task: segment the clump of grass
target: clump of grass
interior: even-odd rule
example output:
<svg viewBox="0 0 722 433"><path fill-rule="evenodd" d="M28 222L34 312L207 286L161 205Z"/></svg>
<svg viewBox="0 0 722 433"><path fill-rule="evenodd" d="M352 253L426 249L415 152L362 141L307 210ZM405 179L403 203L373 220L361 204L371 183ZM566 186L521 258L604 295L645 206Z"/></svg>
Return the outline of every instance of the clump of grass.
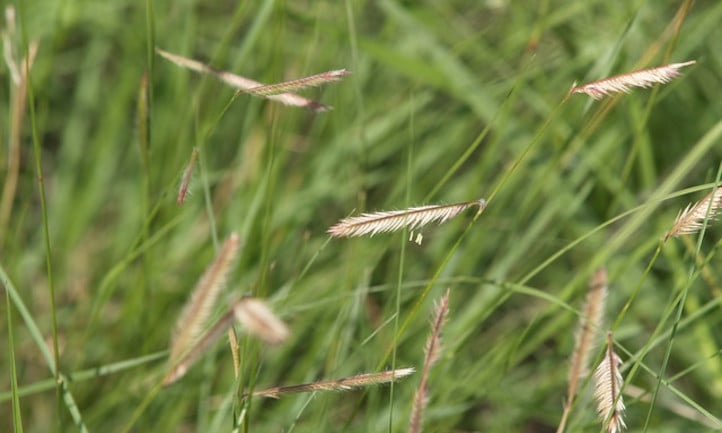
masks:
<svg viewBox="0 0 722 433"><path fill-rule="evenodd" d="M721 206L722 208L722 187L717 187L705 197L693 205L689 205L678 214L671 229L665 235L664 240L682 235L692 234L700 230L704 227L706 221L714 221Z"/></svg>
<svg viewBox="0 0 722 433"><path fill-rule="evenodd" d="M372 236L379 233L396 231L406 228L414 230L432 222L437 222L441 224L453 218L470 207L478 206L481 213L485 208L486 204L484 198L474 201L444 205L429 205L394 211L383 211L371 213L365 213L360 216L345 218L327 230L334 237L345 237L362 236L368 234Z"/></svg>
<svg viewBox="0 0 722 433"><path fill-rule="evenodd" d="M579 86L574 85L569 94L583 93L588 95L597 100L599 100L613 93L623 92L628 93L634 88L645 88L650 87L655 84L664 84L681 75L679 69L696 63L695 60L682 63L675 63L653 68L644 69L622 74L595 81Z"/></svg>

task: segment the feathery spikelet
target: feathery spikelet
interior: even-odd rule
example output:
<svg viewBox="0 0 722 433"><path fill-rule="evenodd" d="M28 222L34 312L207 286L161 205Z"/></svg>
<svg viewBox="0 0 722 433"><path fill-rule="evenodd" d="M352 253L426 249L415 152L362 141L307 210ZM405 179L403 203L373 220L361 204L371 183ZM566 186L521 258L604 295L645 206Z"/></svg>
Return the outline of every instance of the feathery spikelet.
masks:
<svg viewBox="0 0 722 433"><path fill-rule="evenodd" d="M325 72L299 79L268 85L264 85L247 89L238 90L241 93L247 93L256 96L265 97L287 93L294 92L311 87L315 87L332 82L340 81L343 77L351 74L351 72L344 69Z"/></svg>
<svg viewBox="0 0 722 433"><path fill-rule="evenodd" d="M623 414L625 407L621 395L621 390L623 379L619 367L622 362L618 355L613 350L613 341L611 331L607 336L607 347L605 355L603 359L595 371L593 376L594 386L594 396L597 402L597 409L600 418L605 425L608 433L618 433L626 427L623 418Z"/></svg>
<svg viewBox="0 0 722 433"><path fill-rule="evenodd" d="M321 381L305 384L269 388L264 390L254 391L252 395L264 397L277 398L284 394L293 393L321 391L345 391L367 386L392 382L414 373L414 368L404 368L376 373L368 373L337 379L326 381Z"/></svg>
<svg viewBox="0 0 722 433"><path fill-rule="evenodd" d="M603 323L604 310L607 293L607 273L605 268L600 268L593 275L590 281L582 316L580 318L576 334L575 343L571 359L568 380L567 398L565 402L562 418L558 427L557 433L563 432L576 394L580 378L587 373L590 355L595 345L595 338Z"/></svg>
<svg viewBox="0 0 722 433"><path fill-rule="evenodd" d="M456 216L463 211L474 206L479 206L479 212L483 211L486 205L485 199L475 201L445 205L432 205L416 207L397 211L386 211L371 213L365 213L359 216L344 219L328 229L328 233L335 237L343 237L362 236L368 234L373 235L383 232L391 232L406 228L414 230L432 222L436 221L440 224Z"/></svg>
<svg viewBox="0 0 722 433"><path fill-rule="evenodd" d="M671 229L666 234L664 238L665 242L668 238L688 234L692 234L702 229L705 219L711 221L715 219L718 211L722 205L722 187L718 187L702 199L693 205L689 205L682 211L678 215Z"/></svg>
<svg viewBox="0 0 722 433"><path fill-rule="evenodd" d="M243 92L247 92L252 89L261 89L268 86L258 82L229 72L216 69L197 61L164 51L160 49L156 48L156 52L161 56L170 61L180 66L200 73L212 75L226 84L235 88ZM300 96L292 93L282 93L280 94L272 94L264 97L283 103L284 105L304 107L317 112L323 112L328 111L332 108L315 101Z"/></svg>
<svg viewBox="0 0 722 433"><path fill-rule="evenodd" d="M639 87L646 88L659 83L666 83L681 75L679 69L696 63L695 60L682 63L675 63L662 66L635 71L610 77L578 86L574 86L569 93L584 93L597 100L601 99L609 94L618 92L629 93L635 87Z"/></svg>
<svg viewBox="0 0 722 433"><path fill-rule="evenodd" d="M176 205L182 205L184 202L187 196L192 175L195 164L198 154L198 148L194 146L191 156L190 160L186 168L183 173L177 197Z"/></svg>
<svg viewBox="0 0 722 433"><path fill-rule="evenodd" d="M580 319L577 331L576 338L568 379L569 386L568 393L570 397L575 394L579 378L587 373L590 355L594 347L594 341L597 334L603 325L604 310L607 293L607 274L606 269L602 268L595 272L591 279L583 311L583 315Z"/></svg>
<svg viewBox="0 0 722 433"><path fill-rule="evenodd" d="M213 263L209 266L204 274L198 282L190 298L186 304L176 323L176 330L172 339L169 358L172 365L176 363L183 354L194 346L205 325L212 308L225 283L226 277L237 254L239 247L239 238L236 233L232 233L221 249Z"/></svg>
<svg viewBox="0 0 722 433"><path fill-rule="evenodd" d="M415 395L412 408L408 432L411 433L421 433L423 413L427 403L428 377L431 366L437 362L441 351L441 332L447 318L449 301L449 288L436 306L432 322L432 331L427 340L425 347L425 359L420 383Z"/></svg>
<svg viewBox="0 0 722 433"><path fill-rule="evenodd" d="M278 318L262 300L254 298L244 298L234 305L233 312L238 322L241 323L250 334L258 337L271 344L278 344L286 340L289 334L289 330L283 321Z"/></svg>

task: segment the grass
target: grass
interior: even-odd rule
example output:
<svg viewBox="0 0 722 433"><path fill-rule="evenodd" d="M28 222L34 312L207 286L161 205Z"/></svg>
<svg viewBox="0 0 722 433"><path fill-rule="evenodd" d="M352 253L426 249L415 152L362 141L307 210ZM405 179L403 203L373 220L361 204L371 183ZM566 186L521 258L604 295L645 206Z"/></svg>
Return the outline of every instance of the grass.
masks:
<svg viewBox="0 0 722 433"><path fill-rule="evenodd" d="M589 278L602 265L608 270L609 290L605 313L624 378L625 421L629 431L719 431L722 393L719 226L709 221L700 232L662 241L680 210L711 192L720 179L722 104L717 94L722 74L722 3L706 1L568 2L442 1L188 2L45 2L30 0L16 3L17 31L10 37L17 63L35 40L38 44L18 140L12 131L20 103L8 68L0 68L0 132L0 192L17 185L0 209L0 279L6 299L2 310L0 370L10 372L0 386L0 431L207 431L407 431L435 302L450 288L442 353L428 376L424 431L554 432L561 419L571 353ZM239 331L238 377L227 342L218 342L173 386L157 388L167 370L168 345L176 320L196 283L231 232L238 232L241 247L212 320L229 310L226 302L248 294L265 300L292 331L286 343L271 347ZM340 81L300 93L335 109L321 114L237 92L213 78L185 70L153 54L156 47L267 84L343 69L353 72ZM464 212L443 224L423 227L421 245L409 241L409 232L333 240L326 231L344 217L431 204L463 203L485 197L484 213ZM696 60L668 84L595 101L584 95L567 95L571 86L638 69ZM418 372L396 383L340 392L299 393L272 399L242 397L254 391L411 367ZM591 367L582 380L566 426L566 432L603 431L592 396ZM176 205L178 187L195 148L199 152L184 204ZM598 364L605 349L601 340L591 358Z"/></svg>

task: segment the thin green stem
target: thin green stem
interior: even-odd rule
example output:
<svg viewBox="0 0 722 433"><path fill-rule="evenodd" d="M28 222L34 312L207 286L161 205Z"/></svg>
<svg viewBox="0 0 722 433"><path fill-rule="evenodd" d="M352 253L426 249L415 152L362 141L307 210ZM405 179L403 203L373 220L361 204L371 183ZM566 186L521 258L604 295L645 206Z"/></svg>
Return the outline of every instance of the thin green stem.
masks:
<svg viewBox="0 0 722 433"><path fill-rule="evenodd" d="M50 306L54 363L51 367L56 380L59 379L59 353L54 276L52 262L52 255L45 185L42 163L42 153L35 106L34 86L30 69L28 51L28 39L24 25L22 25L22 44L25 55L26 68L29 72L27 76L27 102L29 110L35 167L38 184L41 209L43 233ZM20 22L24 24L23 2L20 2L19 12ZM57 391L60 392L60 384Z"/></svg>

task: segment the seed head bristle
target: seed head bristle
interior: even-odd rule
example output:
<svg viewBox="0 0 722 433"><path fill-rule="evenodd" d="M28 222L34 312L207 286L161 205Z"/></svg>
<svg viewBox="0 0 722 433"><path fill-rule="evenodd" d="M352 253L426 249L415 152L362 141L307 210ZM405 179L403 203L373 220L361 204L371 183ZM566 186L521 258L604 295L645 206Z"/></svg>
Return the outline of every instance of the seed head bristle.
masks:
<svg viewBox="0 0 722 433"><path fill-rule="evenodd" d="M194 346L196 341L201 334L217 298L225 284L226 278L238 251L240 242L237 233L232 233L223 245L212 264L206 270L194 289L189 299L186 303L176 323L176 330L171 341L170 352L170 363L175 363L181 355Z"/></svg>
<svg viewBox="0 0 722 433"><path fill-rule="evenodd" d="M665 241L671 237L676 237L681 235L692 234L700 230L704 227L706 221L711 221L715 220L718 212L722 205L722 187L717 187L705 197L693 205L689 205L682 211L678 215L671 229L665 235L664 239Z"/></svg>
<svg viewBox="0 0 722 433"><path fill-rule="evenodd" d="M286 340L290 333L288 328L284 322L276 316L266 304L262 300L255 298L244 298L234 305L233 310L235 316L239 323L251 334L258 337L271 344L278 344Z"/></svg>
<svg viewBox="0 0 722 433"><path fill-rule="evenodd" d="M423 415L427 404L428 384L428 378L431 367L438 361L441 350L441 333L447 317L449 306L449 297L450 291L448 288L446 292L442 297L436 306L431 324L431 332L426 342L425 349L425 358L420 383L417 389L413 402L408 431L410 433L420 433L422 430Z"/></svg>
<svg viewBox="0 0 722 433"><path fill-rule="evenodd" d="M216 69L195 60L187 58L156 48L156 52L162 57L179 66L200 73L214 76L224 83L241 91L247 91L254 88L263 88L264 84L229 72ZM293 93L283 93L264 96L268 99L274 100L290 106L305 107L317 112L323 112L331 110L331 107L325 105Z"/></svg>
<svg viewBox="0 0 722 433"><path fill-rule="evenodd" d="M429 205L394 211L383 211L371 213L365 213L360 216L345 218L327 230L333 237L347 237L369 235L385 232L392 232L406 228L410 230L414 230L435 221L441 224L456 216L464 210L474 206L479 206L481 211L485 206L484 199L475 201L445 205Z"/></svg>
<svg viewBox="0 0 722 433"><path fill-rule="evenodd" d="M614 352L612 334L609 333L607 339L607 349L604 357L594 373L593 379L594 383L594 396L597 403L597 409L600 419L605 425L608 433L618 433L626 427L623 417L625 408L621 394L621 390L623 383L623 379L619 367L622 362L618 355Z"/></svg>
<svg viewBox="0 0 722 433"><path fill-rule="evenodd" d="M404 368L376 373L366 373L343 378L297 385L274 387L253 392L252 396L257 396L277 398L285 394L305 392L324 391L345 391L372 385L388 383L403 378L415 372L414 368Z"/></svg>

